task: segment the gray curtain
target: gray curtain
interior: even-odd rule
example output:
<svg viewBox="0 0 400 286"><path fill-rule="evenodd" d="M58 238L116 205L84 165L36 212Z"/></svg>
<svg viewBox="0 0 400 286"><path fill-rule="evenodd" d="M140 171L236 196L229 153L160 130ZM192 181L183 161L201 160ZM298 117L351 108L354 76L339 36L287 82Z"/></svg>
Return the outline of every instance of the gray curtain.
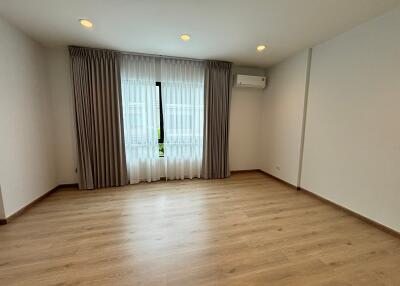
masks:
<svg viewBox="0 0 400 286"><path fill-rule="evenodd" d="M69 47L71 61L75 108L78 148L80 181L79 185L81 189L90 189L125 185L128 184L123 129L122 106L120 72L120 53L114 51L74 47Z"/></svg>
<svg viewBox="0 0 400 286"><path fill-rule="evenodd" d="M206 61L205 76L205 89L204 87L205 97L204 136L203 165L202 174L205 179L224 178L230 176L229 163L229 122L231 95L231 71L232 65L231 63L216 61Z"/></svg>

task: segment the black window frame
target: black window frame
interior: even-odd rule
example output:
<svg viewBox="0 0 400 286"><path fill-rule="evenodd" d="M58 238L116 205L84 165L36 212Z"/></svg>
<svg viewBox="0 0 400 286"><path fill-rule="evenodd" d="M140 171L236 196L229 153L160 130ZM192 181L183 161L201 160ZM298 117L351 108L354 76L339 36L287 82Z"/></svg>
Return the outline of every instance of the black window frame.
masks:
<svg viewBox="0 0 400 286"><path fill-rule="evenodd" d="M154 84L158 87L159 103L159 109L160 127L160 138L158 139L158 143L160 144L164 144L164 125L163 112L162 93L161 83L162 82L158 81ZM163 157L164 157L163 153L161 156L161 154L158 156Z"/></svg>

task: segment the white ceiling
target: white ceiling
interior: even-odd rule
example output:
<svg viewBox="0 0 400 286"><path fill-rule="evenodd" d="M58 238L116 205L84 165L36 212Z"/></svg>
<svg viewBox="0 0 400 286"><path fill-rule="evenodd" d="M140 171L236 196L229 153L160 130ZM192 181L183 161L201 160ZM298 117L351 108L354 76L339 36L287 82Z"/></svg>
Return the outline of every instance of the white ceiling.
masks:
<svg viewBox="0 0 400 286"><path fill-rule="evenodd" d="M75 45L109 48L127 51L185 57L215 59L232 61L237 64L265 67L275 63L302 49L310 47L388 10L400 4L400 0L0 0L0 15L32 37L46 46ZM95 24L94 30L84 30L78 23L78 18L90 18ZM183 43L178 39L181 33L188 33L193 37L189 43ZM255 47L261 43L266 43L269 47L264 53L257 53Z"/></svg>

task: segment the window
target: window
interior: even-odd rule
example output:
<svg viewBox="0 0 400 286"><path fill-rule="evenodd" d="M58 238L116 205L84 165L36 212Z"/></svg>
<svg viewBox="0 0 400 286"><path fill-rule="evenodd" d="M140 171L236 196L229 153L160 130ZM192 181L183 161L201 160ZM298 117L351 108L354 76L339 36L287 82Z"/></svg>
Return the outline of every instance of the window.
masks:
<svg viewBox="0 0 400 286"><path fill-rule="evenodd" d="M202 164L204 107L204 66L203 62L171 59L158 59L152 57L137 55L124 55L122 59L121 72L121 83L126 159L130 183L136 183L142 181L155 181L164 176L170 179L178 179L200 177Z"/></svg>

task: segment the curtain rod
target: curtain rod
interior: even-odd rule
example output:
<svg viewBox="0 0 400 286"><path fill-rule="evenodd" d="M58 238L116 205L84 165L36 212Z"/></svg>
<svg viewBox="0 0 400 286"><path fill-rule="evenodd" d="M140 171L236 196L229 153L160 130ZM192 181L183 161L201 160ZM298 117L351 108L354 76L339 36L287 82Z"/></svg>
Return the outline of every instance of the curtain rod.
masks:
<svg viewBox="0 0 400 286"><path fill-rule="evenodd" d="M125 55L129 55L146 56L158 58L176 59L183 60L188 60L202 62L207 61L203 59L200 59L193 58L181 57L169 56L154 54L141 53L133 52L119 52Z"/></svg>
<svg viewBox="0 0 400 286"><path fill-rule="evenodd" d="M97 50L107 50L111 51L118 52L125 55L129 55L146 56L160 58L166 58L173 59L188 60L201 62L208 61L205 59L201 59L182 57L170 56L153 54L141 53L133 52L121 51L112 49L96 48L86 47L70 45L69 47L79 48ZM217 61L226 63L230 63L232 62L218 60L214 60Z"/></svg>

